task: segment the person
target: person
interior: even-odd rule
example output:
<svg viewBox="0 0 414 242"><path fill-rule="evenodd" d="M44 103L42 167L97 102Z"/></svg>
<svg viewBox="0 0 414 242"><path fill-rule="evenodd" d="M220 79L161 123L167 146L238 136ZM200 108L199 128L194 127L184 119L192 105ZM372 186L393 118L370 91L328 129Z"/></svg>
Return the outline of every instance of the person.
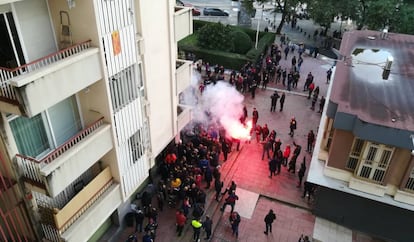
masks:
<svg viewBox="0 0 414 242"><path fill-rule="evenodd" d="M278 100L280 96L278 94L276 90L271 97L271 107L270 112L275 112L276 107L277 103Z"/></svg>
<svg viewBox="0 0 414 242"><path fill-rule="evenodd" d="M294 135L294 129L295 131L297 127L297 123L295 118L294 115L291 119L290 124L290 132L289 134L292 138Z"/></svg>
<svg viewBox="0 0 414 242"><path fill-rule="evenodd" d="M256 108L254 106L252 114L252 130L255 130L258 120L259 116L259 114Z"/></svg>
<svg viewBox="0 0 414 242"><path fill-rule="evenodd" d="M223 137L223 139L221 136L220 141L221 139L221 144L223 155L223 161L227 161L229 150L230 152L230 148L228 143L226 139L226 138Z"/></svg>
<svg viewBox="0 0 414 242"><path fill-rule="evenodd" d="M286 39L286 35L284 34L282 34L280 38L280 40L281 46L285 44Z"/></svg>
<svg viewBox="0 0 414 242"><path fill-rule="evenodd" d="M311 102L311 106L310 108L311 110L315 110L315 105L317 101L318 97L317 91L316 93L314 90L313 97Z"/></svg>
<svg viewBox="0 0 414 242"><path fill-rule="evenodd" d="M307 152L311 153L312 151L313 144L315 140L315 135L313 131L314 130L310 130L307 137Z"/></svg>
<svg viewBox="0 0 414 242"><path fill-rule="evenodd" d="M318 113L322 113L324 107L325 101L325 100L324 96L321 96L319 107L319 109Z"/></svg>
<svg viewBox="0 0 414 242"><path fill-rule="evenodd" d="M298 176L299 180L297 187L301 187L302 181L306 171L306 158L304 155L303 159L303 163L302 161L300 168L298 172Z"/></svg>
<svg viewBox="0 0 414 242"><path fill-rule="evenodd" d="M295 68L297 62L296 57L297 56L293 56L291 60L292 68Z"/></svg>
<svg viewBox="0 0 414 242"><path fill-rule="evenodd" d="M228 194L235 193L235 191L237 187L236 183L232 180L231 183L227 189L226 187L226 190L221 194L224 195L228 192Z"/></svg>
<svg viewBox="0 0 414 242"><path fill-rule="evenodd" d="M308 91L310 84L313 82L314 78L314 77L310 71L308 74L305 82L303 91Z"/></svg>
<svg viewBox="0 0 414 242"><path fill-rule="evenodd" d="M283 155L283 162L282 162L285 167L287 166L287 161L291 153L290 145L287 145L284 150Z"/></svg>
<svg viewBox="0 0 414 242"><path fill-rule="evenodd" d="M156 234L156 230L158 226L158 224L151 218L149 218L148 223L145 228L146 229L144 229L147 234L148 232L152 240L155 240Z"/></svg>
<svg viewBox="0 0 414 242"><path fill-rule="evenodd" d="M265 217L264 220L266 228L266 231L265 229L264 234L268 235L268 232L272 233L272 224L276 218L276 216L272 209L270 209L268 213Z"/></svg>
<svg viewBox="0 0 414 242"><path fill-rule="evenodd" d="M209 240L212 232L212 222L211 218L207 215L205 218L205 220L203 222L203 229L205 230L206 234L206 238L203 239L208 240Z"/></svg>
<svg viewBox="0 0 414 242"><path fill-rule="evenodd" d="M331 79L332 72L332 68L329 68L328 72L327 70L327 79L326 83L329 84Z"/></svg>
<svg viewBox="0 0 414 242"><path fill-rule="evenodd" d="M178 210L176 213L176 230L177 236L181 236L182 234L183 229L185 224L187 220L187 219L182 210Z"/></svg>
<svg viewBox="0 0 414 242"><path fill-rule="evenodd" d="M237 239L238 236L238 233L239 225L241 221L240 215L236 212L231 212L229 219L231 225L232 231L232 235L235 235Z"/></svg>
<svg viewBox="0 0 414 242"><path fill-rule="evenodd" d="M311 82L308 87L308 95L307 99L310 99L313 91L315 89L315 85L314 82Z"/></svg>
<svg viewBox="0 0 414 242"><path fill-rule="evenodd" d="M132 235L129 235L127 240L125 241L128 242L138 242L137 236L134 234L130 234Z"/></svg>
<svg viewBox="0 0 414 242"><path fill-rule="evenodd" d="M262 141L265 141L266 139L269 135L270 131L266 122L262 128L261 132L262 136Z"/></svg>
<svg viewBox="0 0 414 242"><path fill-rule="evenodd" d="M312 196L314 191L314 187L313 184L307 181L304 184L304 190L302 198L308 197L308 201L310 201L311 196Z"/></svg>
<svg viewBox="0 0 414 242"><path fill-rule="evenodd" d="M289 45L287 45L284 50L285 56L285 60L287 60L288 55L290 48L289 50Z"/></svg>
<svg viewBox="0 0 414 242"><path fill-rule="evenodd" d="M212 171L211 170L210 166L208 166L205 168L204 175L204 179L206 183L206 185L205 189L209 189L210 187L211 182L213 179Z"/></svg>
<svg viewBox="0 0 414 242"><path fill-rule="evenodd" d="M270 173L269 178L272 178L272 175L276 176L277 162L276 157L275 157L269 160L269 169Z"/></svg>
<svg viewBox="0 0 414 242"><path fill-rule="evenodd" d="M193 219L191 223L191 224L193 228L193 240L195 241L199 241L200 233L202 227L202 223L198 220L200 219Z"/></svg>
<svg viewBox="0 0 414 242"><path fill-rule="evenodd" d="M299 242L310 242L309 237L307 236L305 236L302 234L298 241Z"/></svg>
<svg viewBox="0 0 414 242"><path fill-rule="evenodd" d="M253 81L249 88L250 88L251 96L252 100L253 98L254 100L255 96L257 85L256 81Z"/></svg>
<svg viewBox="0 0 414 242"><path fill-rule="evenodd" d="M280 99L280 112L284 111L283 110L285 99L285 93L282 93L282 95Z"/></svg>
<svg viewBox="0 0 414 242"><path fill-rule="evenodd" d="M294 174L295 174L296 166L296 160L297 162L298 155L295 154L295 151L294 154L292 156L290 162L289 160L289 165L288 172L290 172Z"/></svg>
<svg viewBox="0 0 414 242"><path fill-rule="evenodd" d="M231 207L231 214L234 210L234 208L236 201L236 200L240 199L239 198L235 193L236 192L231 192L233 193L229 193L229 195L226 199L224 204L223 205L220 209L220 211L224 212L225 209L227 205L230 205Z"/></svg>
<svg viewBox="0 0 414 242"><path fill-rule="evenodd" d="M135 220L136 224L135 228L135 232L137 232L141 233L142 231L143 221L145 217L144 213L143 212L140 207L138 207L136 212L135 215Z"/></svg>
<svg viewBox="0 0 414 242"><path fill-rule="evenodd" d="M260 143L263 145L262 160L264 160L265 153L266 155L267 153L267 158L270 159L270 151L272 148L273 143L270 137L268 137Z"/></svg>
<svg viewBox="0 0 414 242"><path fill-rule="evenodd" d="M262 132L262 128L261 126L257 124L254 130L255 132L255 137L258 144L260 141L260 137Z"/></svg>
<svg viewBox="0 0 414 242"><path fill-rule="evenodd" d="M199 203L195 203L192 214L193 218L200 219L204 213L204 204Z"/></svg>
<svg viewBox="0 0 414 242"><path fill-rule="evenodd" d="M149 231L147 231L144 235L142 241L145 242L152 242L155 240L153 240Z"/></svg>
<svg viewBox="0 0 414 242"><path fill-rule="evenodd" d="M215 200L218 201L219 201L220 194L223 186L224 185L222 181L219 180L221 179L215 179L215 184L214 182L215 188Z"/></svg>

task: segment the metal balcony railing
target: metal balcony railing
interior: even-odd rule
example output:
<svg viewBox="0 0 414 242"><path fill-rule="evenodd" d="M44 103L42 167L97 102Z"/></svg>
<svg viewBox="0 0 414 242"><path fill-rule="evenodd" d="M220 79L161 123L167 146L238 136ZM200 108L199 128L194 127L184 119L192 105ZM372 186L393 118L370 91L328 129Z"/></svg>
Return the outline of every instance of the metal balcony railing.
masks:
<svg viewBox="0 0 414 242"><path fill-rule="evenodd" d="M44 183L43 177L40 172L41 168L47 164L48 164L80 142L81 141L96 130L103 125L104 121L102 116L101 118L94 122L78 133L70 139L58 147L46 156L41 159L37 159L35 158L29 157L19 154L16 155L17 163L20 168L23 172L23 176L37 182Z"/></svg>
<svg viewBox="0 0 414 242"><path fill-rule="evenodd" d="M22 75L26 73L34 71L71 56L81 52L84 50L89 48L92 40L87 40L56 52L43 57L21 66L12 69L3 67L0 67L0 96L9 99L13 100L17 100L17 97L14 88L10 83L10 80L15 77Z"/></svg>

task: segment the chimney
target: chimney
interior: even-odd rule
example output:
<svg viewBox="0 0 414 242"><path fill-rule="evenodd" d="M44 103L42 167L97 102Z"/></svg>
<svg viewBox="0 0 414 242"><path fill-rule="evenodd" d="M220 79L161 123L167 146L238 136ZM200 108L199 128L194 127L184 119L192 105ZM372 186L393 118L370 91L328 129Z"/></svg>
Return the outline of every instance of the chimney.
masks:
<svg viewBox="0 0 414 242"><path fill-rule="evenodd" d="M386 62L386 64L385 64L382 76L383 80L388 80L388 79L390 72L393 61L393 57L392 56L388 56Z"/></svg>

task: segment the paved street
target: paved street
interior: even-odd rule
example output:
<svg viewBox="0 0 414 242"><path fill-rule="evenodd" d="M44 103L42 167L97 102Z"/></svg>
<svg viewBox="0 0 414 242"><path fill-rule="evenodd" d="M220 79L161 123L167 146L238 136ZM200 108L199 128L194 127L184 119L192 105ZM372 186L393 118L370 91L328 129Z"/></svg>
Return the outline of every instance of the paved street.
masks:
<svg viewBox="0 0 414 242"><path fill-rule="evenodd" d="M312 202L302 198L303 188L296 188L298 179L297 174L288 173L286 168L282 167L281 173L275 177L269 178L268 159L261 160L263 146L252 139L251 143L242 143L240 151L233 150L229 155L229 159L225 162L221 162L221 173L226 187L233 180L237 183L237 188L236 192L240 198L237 202L235 209L241 216L240 233L238 239L232 235L229 223L229 207L223 213L219 209L223 202L217 203L213 197L213 188L207 191L208 195L205 214L212 216L214 231L211 241L259 241L296 242L301 234L320 239L315 241L334 241L326 238L333 238L339 242L347 242L356 241L363 242L376 241L367 236L330 223L314 217L311 212ZM306 138L310 129L317 133L320 118L319 109L319 99L314 112L310 109L311 101L307 98L307 93L303 91L303 86L307 73L313 72L315 85L320 87L320 96L326 96L328 88L326 81L326 71L334 64L334 60L321 55L315 58L305 54L298 88L288 92L283 85L271 82L265 91L258 87L255 99L251 98L250 93L246 93L244 101L250 118L253 107L257 108L260 116L258 121L260 125L267 123L270 130L276 130L278 138L282 140L282 149L289 143L292 147L294 142L302 146L302 151L298 159L297 169L305 156L308 169L311 155L306 152ZM159 224L156 241L168 242L177 241L192 241L192 228L188 222L185 227L183 236L177 237L175 231L175 209L167 208L159 216ZM286 93L285 106L283 112L270 112L270 96L275 90ZM277 218L273 225L273 232L267 236L263 233L265 225L263 220L270 208L276 213ZM285 26L284 30L291 38L300 41L314 41L306 39L298 30ZM295 116L298 123L298 127L293 138L289 136L289 122L292 116ZM134 233L133 228L126 228L119 237L117 241L125 241L129 234ZM282 59L281 67L289 67L293 54L289 53L287 60ZM309 30L315 28L309 20L298 21ZM210 1L211 6L217 7L222 1ZM197 0L189 1L197 7ZM138 234L138 241L142 239L142 234ZM201 238L205 238L205 233L201 232ZM220 5L224 9L229 5ZM279 38L275 38L278 44ZM279 102L276 109L279 110Z"/></svg>
<svg viewBox="0 0 414 242"><path fill-rule="evenodd" d="M262 146L253 139L250 143L242 143L240 151L233 150L230 154L228 161L222 163L221 171L224 177L225 187L232 179L238 184L238 191L240 198L235 208L242 216L242 221L240 227L239 241L296 241L302 233L312 237L315 219L310 210L310 205L308 201L301 198L303 190L296 187L298 179L296 174L289 173L283 166L281 174L271 179L268 175L268 159L261 160ZM303 90L304 79L310 70L315 76L315 82L320 88L320 95L326 95L328 85L325 82L326 71L334 62L321 56L317 58L305 56L298 88L288 93L281 84L270 83L267 90L257 89L256 98L252 99L249 93L245 94L245 102L250 116L254 106L258 109L260 117L258 123L263 124L267 123L270 130L276 129L278 138L283 141L282 148L287 144L292 146L293 140L302 146L302 152L298 159L298 167L305 155L308 168L311 156L305 152L307 134L311 128L316 134L321 114L310 109L310 100L306 99L306 94ZM219 204L212 199L213 190L209 189L206 214L211 214L216 228L212 241L236 241L236 237L232 237L228 221L229 209L223 213L219 211ZM175 209L167 209L160 214L159 227L157 231L157 241L190 241L193 232L189 224L185 229L185 236L178 239L175 235ZM285 111L270 113L270 97L274 90L286 93ZM263 234L264 226L263 218L270 208L274 210L277 216L274 226L273 233L268 236ZM288 135L289 129L289 120L294 115L298 122L298 128L293 139ZM128 227L123 233L121 241L134 231ZM287 60L281 62L282 67L290 65L291 53Z"/></svg>

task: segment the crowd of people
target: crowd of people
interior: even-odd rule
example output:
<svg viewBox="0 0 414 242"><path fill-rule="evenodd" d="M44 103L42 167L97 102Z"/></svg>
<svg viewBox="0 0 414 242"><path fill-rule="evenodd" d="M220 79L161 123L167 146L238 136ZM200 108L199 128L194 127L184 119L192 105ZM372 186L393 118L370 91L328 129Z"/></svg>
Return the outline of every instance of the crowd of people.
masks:
<svg viewBox="0 0 414 242"><path fill-rule="evenodd" d="M160 179L156 184L152 184L141 194L134 208L135 214L135 232L140 233L144 232L143 241L155 241L158 224L157 215L167 206L176 210L176 236L182 236L186 224L193 229L193 241L200 240L201 232L205 232L205 240L209 240L212 235L213 221L210 214L206 213L207 190L214 187L214 201L222 202L220 210L224 212L226 207L230 206L229 224L233 235L237 237L241 217L235 209L235 205L239 198L236 191L236 184L233 180L223 192L224 183L220 171L220 164L226 161L230 152L239 150L240 141L226 136L226 131L217 123L207 125L198 123L184 133L182 141L169 147L163 161L159 166ZM248 62L239 70L233 70L226 76L224 66L215 65L211 66L207 63L197 63L196 69L203 74L199 88L200 96L207 85L213 85L220 80L228 81L232 85L241 93L255 98L257 87L266 90L270 82L282 86L288 91L297 88L300 81L301 67L304 62L303 55L304 51L303 46L290 45L281 40L280 45L273 44L267 54L263 54L256 63ZM282 167L286 167L286 172L297 175L297 187L301 188L306 172L306 158L304 154L301 164L297 166L297 161L301 153L302 147L296 142L283 144L281 139L277 135L276 130L269 130L268 124L260 124L258 110L253 107L252 116L252 128L251 133L255 138L256 142L263 145L262 160L267 156L270 178L281 173ZM310 109L314 110L319 99L319 114L323 109L326 100L323 96L319 97L319 87L315 85L313 73L309 72L304 82L303 91L308 92L308 97L311 101ZM270 96L271 102L270 112L275 112L279 102L279 112L283 112L284 104L286 97L285 91L275 92ZM266 228L264 233L267 235L272 232L272 223L277 217L271 209L264 219ZM311 183L305 182L304 186L303 197L310 200L314 193L315 188ZM307 152L312 152L315 139L315 135L311 129L307 136ZM298 124L296 118L292 117L289 124L289 136L294 137ZM244 107L240 122L244 123L248 116L248 109ZM281 62L282 58L286 60L292 54L290 66L283 66ZM332 70L328 69L326 83L330 81ZM153 199L157 201L153 207ZM293 54L297 50L297 56Z"/></svg>

